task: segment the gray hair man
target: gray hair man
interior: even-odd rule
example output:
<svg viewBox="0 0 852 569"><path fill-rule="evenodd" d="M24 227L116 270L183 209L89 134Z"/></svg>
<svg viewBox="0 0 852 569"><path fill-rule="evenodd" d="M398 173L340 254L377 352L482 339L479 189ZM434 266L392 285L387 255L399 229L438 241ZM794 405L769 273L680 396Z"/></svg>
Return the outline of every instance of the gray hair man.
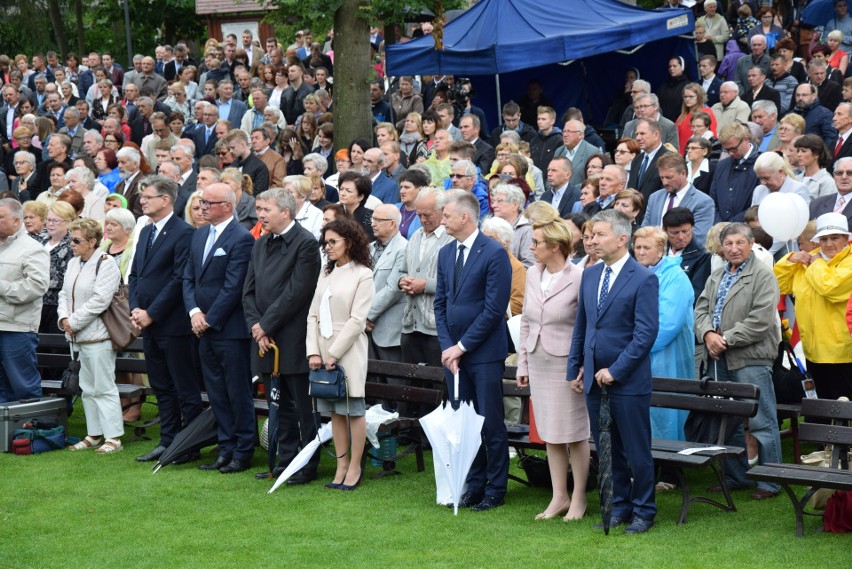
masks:
<svg viewBox="0 0 852 569"><path fill-rule="evenodd" d="M406 302L405 296L398 286L400 271L404 263L407 242L399 231L401 212L395 205L383 204L374 209L371 223L375 239L370 245L370 251L373 262L373 275L375 294L369 313L366 327L370 341L369 345L370 357L374 359L392 361L402 361L400 342L403 314Z"/></svg>

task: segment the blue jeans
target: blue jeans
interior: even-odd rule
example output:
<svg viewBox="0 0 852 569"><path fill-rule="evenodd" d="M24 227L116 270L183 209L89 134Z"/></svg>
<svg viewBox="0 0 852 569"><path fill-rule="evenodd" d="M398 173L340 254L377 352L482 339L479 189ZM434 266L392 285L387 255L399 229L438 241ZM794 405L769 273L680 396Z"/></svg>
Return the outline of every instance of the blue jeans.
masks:
<svg viewBox="0 0 852 569"><path fill-rule="evenodd" d="M38 333L0 331L0 403L15 401L28 398L38 398L42 397L41 377L37 369L36 349L38 344Z"/></svg>
<svg viewBox="0 0 852 569"><path fill-rule="evenodd" d="M724 353L715 365L711 363L711 370L718 381L754 384L760 389L757 414L748 420L750 434L759 442L759 464L781 463L781 445L771 367L758 365L748 366L735 370L728 370ZM752 487L753 482L746 477L748 466L747 457L743 455L740 459L724 461L727 481L732 488ZM727 444L745 448L744 430L741 424ZM779 485L762 482L757 482L757 488L775 493L780 491Z"/></svg>

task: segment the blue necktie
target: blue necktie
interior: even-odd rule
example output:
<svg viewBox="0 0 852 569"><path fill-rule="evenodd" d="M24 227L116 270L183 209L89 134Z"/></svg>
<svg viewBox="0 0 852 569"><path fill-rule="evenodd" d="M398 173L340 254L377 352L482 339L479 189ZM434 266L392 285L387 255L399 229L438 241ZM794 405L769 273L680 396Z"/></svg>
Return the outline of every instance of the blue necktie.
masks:
<svg viewBox="0 0 852 569"><path fill-rule="evenodd" d="M152 225L152 229L148 237L148 239L146 245L146 253L149 252L154 242L156 237L157 229L156 225Z"/></svg>
<svg viewBox="0 0 852 569"><path fill-rule="evenodd" d="M203 256L202 263L203 265L206 261L210 252L211 251L216 240L216 232L215 227L211 224L210 229Z"/></svg>
<svg viewBox="0 0 852 569"><path fill-rule="evenodd" d="M649 164L649 157L646 153L640 167L637 182L641 183L642 179Z"/></svg>
<svg viewBox="0 0 852 569"><path fill-rule="evenodd" d="M612 271L611 267L606 267L604 275L604 279L601 288L599 300L597 306L597 313L599 314L602 308L608 294L609 290L610 282L610 278Z"/></svg>
<svg viewBox="0 0 852 569"><path fill-rule="evenodd" d="M459 243L458 250L458 254L455 266L454 285L454 292L457 292L458 288L458 284L460 280L462 273L464 265L464 253L465 245Z"/></svg>

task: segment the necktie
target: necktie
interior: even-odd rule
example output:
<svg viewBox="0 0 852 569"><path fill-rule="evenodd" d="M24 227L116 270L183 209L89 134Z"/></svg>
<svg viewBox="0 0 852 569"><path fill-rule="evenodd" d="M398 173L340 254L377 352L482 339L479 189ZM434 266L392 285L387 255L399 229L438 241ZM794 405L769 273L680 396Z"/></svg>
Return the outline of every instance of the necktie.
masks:
<svg viewBox="0 0 852 569"><path fill-rule="evenodd" d="M833 211L836 213L841 213L845 205L845 199L843 196L839 196Z"/></svg>
<svg viewBox="0 0 852 569"><path fill-rule="evenodd" d="M836 159L843 145L843 138L841 135L838 139L834 152L834 156Z"/></svg>
<svg viewBox="0 0 852 569"><path fill-rule="evenodd" d="M454 292L457 292L458 288L458 284L460 280L464 265L464 253L465 245L459 243L458 250L458 254L457 259L455 264L454 279Z"/></svg>
<svg viewBox="0 0 852 569"><path fill-rule="evenodd" d="M156 237L157 229L156 225L152 225L152 229L149 234L148 239L146 245L146 253L149 252L154 242Z"/></svg>
<svg viewBox="0 0 852 569"><path fill-rule="evenodd" d="M649 157L646 153L640 167L637 181L640 183L644 175L649 163Z"/></svg>
<svg viewBox="0 0 852 569"><path fill-rule="evenodd" d="M211 225L203 256L203 265L206 261L210 252L211 251L216 240L216 232L215 227Z"/></svg>
<svg viewBox="0 0 852 569"><path fill-rule="evenodd" d="M670 194L666 210L667 212L671 210L674 206L674 202L676 195L675 193L670 193Z"/></svg>
<svg viewBox="0 0 852 569"><path fill-rule="evenodd" d="M207 145L208 144L211 133L211 128L207 127L209 128L206 128L205 141L205 145Z"/></svg>
<svg viewBox="0 0 852 569"><path fill-rule="evenodd" d="M599 300L597 306L597 311L599 314L601 310L608 294L610 282L610 278L612 271L611 267L606 267L604 275L604 279L601 288Z"/></svg>

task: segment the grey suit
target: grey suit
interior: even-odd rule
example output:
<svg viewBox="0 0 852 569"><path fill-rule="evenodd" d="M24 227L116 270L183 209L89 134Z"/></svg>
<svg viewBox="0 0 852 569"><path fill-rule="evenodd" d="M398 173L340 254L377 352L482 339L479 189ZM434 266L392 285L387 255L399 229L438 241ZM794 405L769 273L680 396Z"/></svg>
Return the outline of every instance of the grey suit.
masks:
<svg viewBox="0 0 852 569"><path fill-rule="evenodd" d="M585 165L589 158L594 154L600 153L600 149L584 140L581 140L575 150L574 156L571 160L573 168L573 172L570 182L571 184L578 185L585 180ZM562 156L567 157L568 155L566 146L562 145L554 152L554 158Z"/></svg>
<svg viewBox="0 0 852 569"><path fill-rule="evenodd" d="M661 115L656 119L659 123L661 128L661 139L663 144L671 144L674 148L679 148L679 138L676 124ZM636 126L636 121L639 119L634 119L626 124L624 130L623 137L631 138L635 138Z"/></svg>
<svg viewBox="0 0 852 569"><path fill-rule="evenodd" d="M832 194L812 200L809 205L810 213L810 219L815 220L822 214L833 212L838 198L840 194ZM852 207L850 207L850 201L852 201L852 192L843 196L845 201L844 206L840 213L846 216L849 225L852 226Z"/></svg>
<svg viewBox="0 0 852 569"><path fill-rule="evenodd" d="M714 221L715 207L712 198L690 185L678 206L689 209L693 214L695 221L693 232L694 242L700 246L704 246L707 234ZM669 197L667 190L661 188L650 196L641 226L662 226L662 219L666 210L667 201Z"/></svg>
<svg viewBox="0 0 852 569"><path fill-rule="evenodd" d="M406 303L405 296L398 286L401 270L405 259L407 240L398 232L388 242L373 267L373 278L375 289L375 295L367 319L375 324L370 336L370 354L377 359L386 359L401 360L400 343L403 315ZM374 241L370 246L371 255L375 255L378 243Z"/></svg>

